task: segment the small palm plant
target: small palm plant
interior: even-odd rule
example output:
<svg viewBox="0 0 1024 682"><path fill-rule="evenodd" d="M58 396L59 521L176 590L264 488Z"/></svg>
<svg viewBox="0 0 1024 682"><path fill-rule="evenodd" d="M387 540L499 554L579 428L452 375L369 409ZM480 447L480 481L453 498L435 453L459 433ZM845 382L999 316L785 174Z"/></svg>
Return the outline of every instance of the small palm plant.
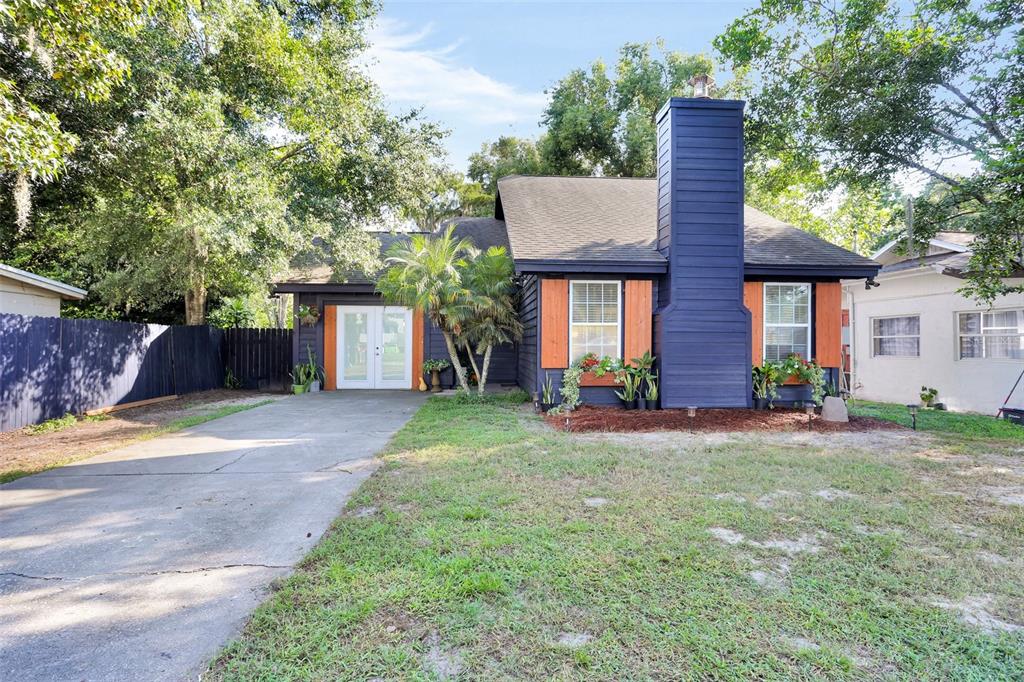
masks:
<svg viewBox="0 0 1024 682"><path fill-rule="evenodd" d="M460 386L464 391L469 392L466 371L458 356L456 341L462 334L462 325L471 310L470 293L462 279L468 262L478 252L469 240L455 238L451 226L443 234L435 236L413 234L408 242L397 242L386 253L387 270L378 282L377 289L386 302L411 307L425 311L431 321L441 332Z"/></svg>
<svg viewBox="0 0 1024 682"><path fill-rule="evenodd" d="M483 395L487 381L493 346L517 340L522 336L522 327L517 314L515 297L514 264L504 247L492 247L468 262L465 280L469 293L469 307L463 320L464 346L478 378L478 393ZM474 346L476 355L482 355L482 365L478 368L474 355Z"/></svg>

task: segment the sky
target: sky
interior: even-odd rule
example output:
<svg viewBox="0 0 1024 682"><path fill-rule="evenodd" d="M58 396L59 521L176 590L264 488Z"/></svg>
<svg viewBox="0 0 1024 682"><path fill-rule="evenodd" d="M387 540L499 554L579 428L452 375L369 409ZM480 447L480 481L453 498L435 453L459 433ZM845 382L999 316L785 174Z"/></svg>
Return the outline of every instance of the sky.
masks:
<svg viewBox="0 0 1024 682"><path fill-rule="evenodd" d="M452 131L446 142L450 167L465 171L469 154L479 150L481 144L503 135L534 137L540 132L539 121L547 100L545 92L573 68L585 67L600 57L613 66L622 43L664 40L667 50L711 53L711 40L744 11L757 5L756 0L719 0L712 2L425 2L384 0L383 8L368 36L367 71L382 89L393 112L422 107L424 116Z"/></svg>

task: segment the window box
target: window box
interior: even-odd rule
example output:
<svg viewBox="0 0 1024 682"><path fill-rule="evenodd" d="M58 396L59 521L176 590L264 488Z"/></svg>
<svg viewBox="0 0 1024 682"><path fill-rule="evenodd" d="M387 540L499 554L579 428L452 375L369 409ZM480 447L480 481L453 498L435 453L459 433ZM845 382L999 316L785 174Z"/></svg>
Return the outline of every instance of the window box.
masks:
<svg viewBox="0 0 1024 682"><path fill-rule="evenodd" d="M599 377L592 372L584 372L580 378L580 387L612 387L617 386L615 372L608 372Z"/></svg>

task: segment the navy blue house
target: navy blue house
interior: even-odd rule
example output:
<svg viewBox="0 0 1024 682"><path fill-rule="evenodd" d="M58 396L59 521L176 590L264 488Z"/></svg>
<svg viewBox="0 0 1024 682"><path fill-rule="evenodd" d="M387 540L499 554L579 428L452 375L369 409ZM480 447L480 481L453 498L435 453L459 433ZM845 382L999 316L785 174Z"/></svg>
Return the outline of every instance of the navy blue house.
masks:
<svg viewBox="0 0 1024 682"><path fill-rule="evenodd" d="M469 238L480 248L505 245L514 260L521 289L520 315L525 331L519 343L498 349L492 361L491 380L537 392L547 377L557 386L565 367L586 353L630 359L649 351L658 357L663 407L746 407L751 403L750 366L797 353L836 373L841 365L841 279L874 278L881 265L743 205L743 101L673 98L658 113L657 178L549 177L511 176L500 179L493 218L459 218L451 221L457 235ZM294 355L305 359L307 347L327 368L327 388L416 388L423 359L448 357L439 333L419 312L385 305L374 292L374 276L337 274L324 264L293 270L274 290L295 295L297 302L322 312L315 326L297 326ZM615 401L609 377L583 376L582 400L606 404ZM380 234L382 250L402 236Z"/></svg>

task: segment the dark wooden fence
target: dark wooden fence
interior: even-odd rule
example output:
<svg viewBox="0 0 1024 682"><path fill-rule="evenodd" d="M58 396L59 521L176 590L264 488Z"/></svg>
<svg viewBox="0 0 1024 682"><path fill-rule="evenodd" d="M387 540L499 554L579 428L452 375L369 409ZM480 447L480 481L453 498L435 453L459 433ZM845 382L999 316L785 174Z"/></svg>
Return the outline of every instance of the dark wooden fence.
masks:
<svg viewBox="0 0 1024 682"><path fill-rule="evenodd" d="M92 320L32 317L0 313L0 432L71 413L78 414L94 409L165 396L223 387L228 358L257 358L237 365L232 371L244 386L265 387L286 382L292 336L289 330L223 330L206 326L172 326ZM286 356L283 371L276 357ZM249 344L259 347L250 352Z"/></svg>
<svg viewBox="0 0 1024 682"><path fill-rule="evenodd" d="M223 359L225 368L242 388L285 389L290 382L292 351L292 330L284 329L225 329L223 339Z"/></svg>

